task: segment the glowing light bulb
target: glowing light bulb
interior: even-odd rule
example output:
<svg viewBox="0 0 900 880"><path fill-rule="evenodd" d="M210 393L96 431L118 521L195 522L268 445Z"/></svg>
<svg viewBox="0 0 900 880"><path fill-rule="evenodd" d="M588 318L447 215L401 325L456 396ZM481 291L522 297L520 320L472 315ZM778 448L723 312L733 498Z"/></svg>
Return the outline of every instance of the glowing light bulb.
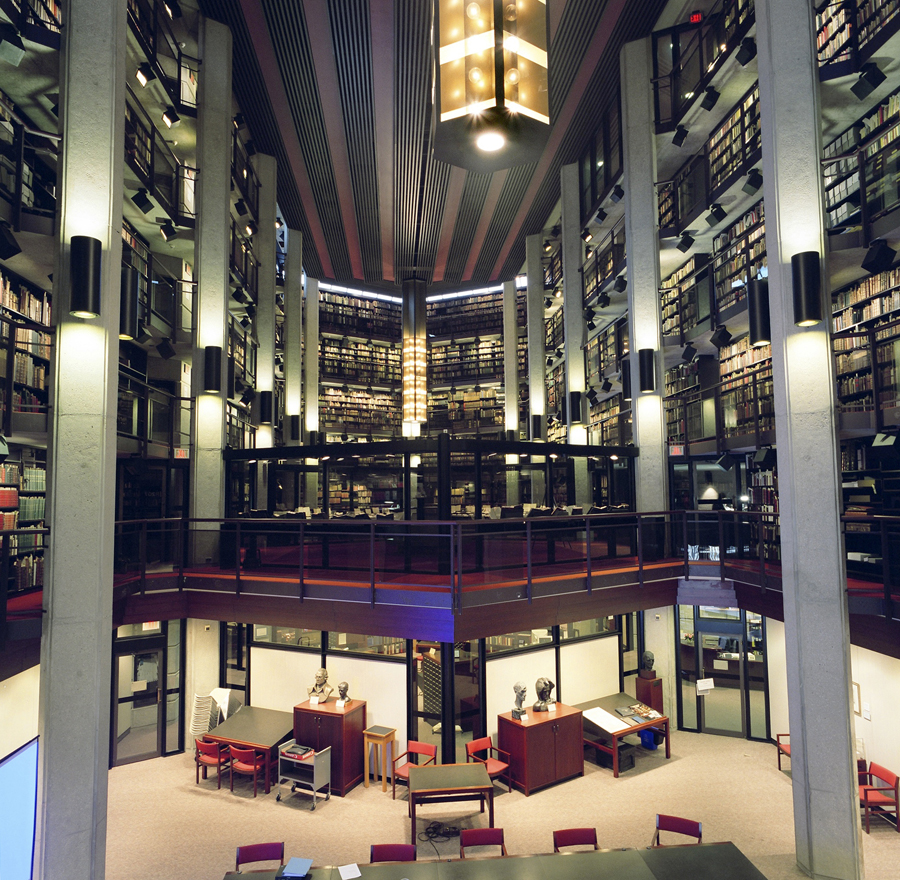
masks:
<svg viewBox="0 0 900 880"><path fill-rule="evenodd" d="M506 141L504 136L499 132L491 130L492 131L486 131L479 135L476 140L476 146L483 151L488 152L493 152L499 150L504 146Z"/></svg>

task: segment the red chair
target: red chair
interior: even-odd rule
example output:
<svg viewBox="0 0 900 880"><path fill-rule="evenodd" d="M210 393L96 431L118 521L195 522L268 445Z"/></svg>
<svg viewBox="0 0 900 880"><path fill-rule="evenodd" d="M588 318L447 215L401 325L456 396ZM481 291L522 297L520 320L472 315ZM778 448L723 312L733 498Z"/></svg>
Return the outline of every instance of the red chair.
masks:
<svg viewBox="0 0 900 880"><path fill-rule="evenodd" d="M504 857L508 854L504 843L504 833L502 828L477 828L475 829L464 829L460 831L460 858L465 859L465 849L470 847L499 845L501 849L501 853Z"/></svg>
<svg viewBox="0 0 900 880"><path fill-rule="evenodd" d="M241 749L230 745L231 765L230 789L233 793L233 780L235 772L246 775L252 775L254 784L254 797L257 797L257 782L260 776L265 774L266 765L265 756L259 753L254 749Z"/></svg>
<svg viewBox="0 0 900 880"><path fill-rule="evenodd" d="M900 785L897 774L871 761L867 770L859 772L859 798L865 814L866 833L869 833L870 812L875 811L894 814L898 832L900 832L900 816L898 816L898 802L900 802Z"/></svg>
<svg viewBox="0 0 900 880"><path fill-rule="evenodd" d="M598 845L596 828L575 828L555 831L553 833L554 852L560 852L560 847L579 846L579 845L592 846L594 850L599 849Z"/></svg>
<svg viewBox="0 0 900 880"><path fill-rule="evenodd" d="M199 784L201 765L203 772L203 779L207 779L208 767L216 767L218 787L221 790L221 772L223 768L229 767L231 759L228 747L219 743L207 742L201 739L195 739L195 749L196 783Z"/></svg>
<svg viewBox="0 0 900 880"><path fill-rule="evenodd" d="M509 791L511 791L511 782L509 770L509 753L492 746L492 737L486 736L466 743L467 762L480 762L486 765L489 776L492 780L498 777L506 776ZM492 753L505 757L505 762L493 757ZM478 757L477 753L483 751L487 753L485 758Z"/></svg>
<svg viewBox="0 0 900 880"><path fill-rule="evenodd" d="M240 865L256 862L278 860L280 864L284 865L284 842L279 842L268 843L239 846L236 851L236 871L240 870Z"/></svg>
<svg viewBox="0 0 900 880"><path fill-rule="evenodd" d="M436 763L437 746L416 741L408 741L407 750L393 759L392 764L392 799L395 799L396 782L398 777L408 784L409 774L409 768L417 766L424 766ZM398 766L397 762L407 756L411 756L413 760L409 760ZM428 756L426 760L420 765L418 763L418 755Z"/></svg>
<svg viewBox="0 0 900 880"><path fill-rule="evenodd" d="M370 863L383 862L405 862L416 861L417 855L417 848L415 844L372 844L370 850Z"/></svg>
<svg viewBox="0 0 900 880"><path fill-rule="evenodd" d="M776 741L778 766L778 770L782 770L782 756L791 757L791 745L787 740L791 734L776 734Z"/></svg>
<svg viewBox="0 0 900 880"><path fill-rule="evenodd" d="M702 842L702 826L701 822L663 814L656 814L656 830L650 845L654 847L665 846L660 841L660 831L676 833L696 838L698 844Z"/></svg>

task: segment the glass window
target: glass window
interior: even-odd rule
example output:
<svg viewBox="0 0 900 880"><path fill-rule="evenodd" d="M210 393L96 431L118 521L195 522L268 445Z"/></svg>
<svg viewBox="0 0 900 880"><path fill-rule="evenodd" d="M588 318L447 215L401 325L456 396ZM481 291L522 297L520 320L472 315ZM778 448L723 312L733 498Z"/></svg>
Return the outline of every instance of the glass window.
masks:
<svg viewBox="0 0 900 880"><path fill-rule="evenodd" d="M604 143L604 135L603 126L601 122L601 126L596 133L594 139L594 180L593 199L597 199L604 191L606 187L607 175L607 158Z"/></svg>
<svg viewBox="0 0 900 880"><path fill-rule="evenodd" d="M142 637L150 635L158 635L162 633L162 623L159 621L151 621L142 623L125 625L118 627L116 631L116 639Z"/></svg>
<svg viewBox="0 0 900 880"><path fill-rule="evenodd" d="M607 169L607 181L611 182L619 173L621 169L621 129L619 115L618 99L615 99L607 110L606 141L607 153L606 157Z"/></svg>
<svg viewBox="0 0 900 880"><path fill-rule="evenodd" d="M321 650L321 630L311 630L298 627L261 625L255 624L253 630L253 642L277 645L288 645Z"/></svg>
<svg viewBox="0 0 900 880"><path fill-rule="evenodd" d="M486 651L487 655L519 650L540 645L552 644L553 640L552 628L541 628L531 630L515 632L493 637L486 639Z"/></svg>
<svg viewBox="0 0 900 880"><path fill-rule="evenodd" d="M395 657L401 659L405 657L406 651L406 640L400 638L360 634L329 632L328 637L328 648L330 652L344 652L362 654L371 654Z"/></svg>
<svg viewBox="0 0 900 880"><path fill-rule="evenodd" d="M734 608L711 606L699 606L699 617L705 619L713 619L735 621L740 621L740 609Z"/></svg>
<svg viewBox="0 0 900 880"><path fill-rule="evenodd" d="M616 616L584 620L560 625L560 641L569 640L616 632L618 628Z"/></svg>

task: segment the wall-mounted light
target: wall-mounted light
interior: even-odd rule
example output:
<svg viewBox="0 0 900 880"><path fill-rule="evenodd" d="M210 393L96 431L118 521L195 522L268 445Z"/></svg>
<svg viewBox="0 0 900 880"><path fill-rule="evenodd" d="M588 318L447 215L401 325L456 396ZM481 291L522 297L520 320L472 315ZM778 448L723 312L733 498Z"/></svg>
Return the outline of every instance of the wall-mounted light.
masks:
<svg viewBox="0 0 900 880"><path fill-rule="evenodd" d="M71 290L70 315L81 318L97 318L100 314L100 296L102 243L96 238L78 235L71 238L70 245L70 260Z"/></svg>
<svg viewBox="0 0 900 880"><path fill-rule="evenodd" d="M628 357L624 357L621 363L620 372L620 378L622 386L623 401L628 401L632 400L631 373L631 365Z"/></svg>
<svg viewBox="0 0 900 880"><path fill-rule="evenodd" d="M705 217L706 221L709 226L714 226L723 221L727 217L727 213L723 207L717 203L710 206L710 213Z"/></svg>
<svg viewBox="0 0 900 880"><path fill-rule="evenodd" d="M654 357L655 353L653 349L646 348L638 350L639 372L639 385L641 393L650 393L656 391L655 359Z"/></svg>
<svg viewBox="0 0 900 880"><path fill-rule="evenodd" d="M587 244L593 239L593 235L589 228L585 227L581 233L581 237L583 241Z"/></svg>
<svg viewBox="0 0 900 880"><path fill-rule="evenodd" d="M752 195L759 191L763 183L763 175L757 168L753 168L748 172L746 181L742 187L743 192Z"/></svg>
<svg viewBox="0 0 900 880"><path fill-rule="evenodd" d="M613 203L617 203L623 199L625 194L623 189L621 185L616 184L613 188L610 194L610 198Z"/></svg>
<svg viewBox="0 0 900 880"><path fill-rule="evenodd" d="M138 323L139 281L138 273L135 267L126 264L122 266L121 271L119 330L119 340L133 340L138 336L139 330Z"/></svg>
<svg viewBox="0 0 900 880"><path fill-rule="evenodd" d="M167 106L162 115L162 119L166 126L171 129L180 123L180 118L172 106Z"/></svg>
<svg viewBox="0 0 900 880"><path fill-rule="evenodd" d="M755 347L771 344L770 316L768 290L768 281L764 279L751 279L747 285L749 324L749 336L751 345Z"/></svg>
<svg viewBox="0 0 900 880"><path fill-rule="evenodd" d="M141 86L144 87L151 81L155 80L157 77L152 67L149 63L145 62L138 66L136 73L136 77Z"/></svg>
<svg viewBox="0 0 900 880"><path fill-rule="evenodd" d="M729 344L732 338L732 334L730 333L725 325L719 325L710 337L710 341L716 348L720 349Z"/></svg>
<svg viewBox="0 0 900 880"><path fill-rule="evenodd" d="M217 393L221 391L221 376L222 354L222 347L218 346L206 346L204 349L204 391L208 393Z"/></svg>
<svg viewBox="0 0 900 880"><path fill-rule="evenodd" d="M742 40L741 45L736 55L736 59L742 67L747 65L757 54L757 46L755 40L751 37L747 37Z"/></svg>
<svg viewBox="0 0 900 880"><path fill-rule="evenodd" d="M149 197L148 190L144 188L140 188L131 198L131 200L136 207L145 215L151 211L154 207L153 203Z"/></svg>
<svg viewBox="0 0 900 880"><path fill-rule="evenodd" d="M860 71L859 77L856 83L851 86L852 93L860 100L866 99L872 92L875 88L885 81L886 76L878 67L876 63L872 62L863 65Z"/></svg>
<svg viewBox="0 0 900 880"><path fill-rule="evenodd" d="M882 239L877 239L872 241L861 264L861 268L872 274L883 272L890 268L896 255L896 251L888 246L887 242Z"/></svg>
<svg viewBox="0 0 900 880"><path fill-rule="evenodd" d="M692 236L686 232L684 232L676 246L678 250L684 253L688 252L694 243L694 240Z"/></svg>
<svg viewBox="0 0 900 880"><path fill-rule="evenodd" d="M259 394L259 421L261 425L271 425L273 421L274 398L273 391L269 390L262 390Z"/></svg>
<svg viewBox="0 0 900 880"><path fill-rule="evenodd" d="M794 318L795 326L808 327L821 322L823 318L820 272L820 254L816 251L806 251L791 256Z"/></svg>
<svg viewBox="0 0 900 880"><path fill-rule="evenodd" d="M291 440L299 443L302 439L301 434L301 416L298 414L291 414L288 418L290 437Z"/></svg>
<svg viewBox="0 0 900 880"><path fill-rule="evenodd" d="M581 391L569 391L569 407L570 421L572 424L583 423L584 419L582 395Z"/></svg>
<svg viewBox="0 0 900 880"><path fill-rule="evenodd" d="M682 125L678 125L673 135L672 142L676 147L682 147L689 133L688 129Z"/></svg>
<svg viewBox="0 0 900 880"><path fill-rule="evenodd" d="M703 98L701 102L701 106L704 110L711 111L716 104L720 96L720 94L714 87L710 86L706 90Z"/></svg>
<svg viewBox="0 0 900 880"><path fill-rule="evenodd" d="M530 439L533 441L540 441L543 437L543 419L541 415L531 415L531 435Z"/></svg>
<svg viewBox="0 0 900 880"><path fill-rule="evenodd" d="M620 275L616 277L614 282L613 287L616 292L624 292L627 287L627 279L625 275Z"/></svg>

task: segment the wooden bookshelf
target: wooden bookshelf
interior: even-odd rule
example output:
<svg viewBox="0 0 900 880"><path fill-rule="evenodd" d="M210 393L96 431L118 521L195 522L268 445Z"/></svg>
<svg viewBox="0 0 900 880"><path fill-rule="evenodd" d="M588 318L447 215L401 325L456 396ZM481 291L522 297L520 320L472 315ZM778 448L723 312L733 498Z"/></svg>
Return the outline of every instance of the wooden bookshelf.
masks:
<svg viewBox="0 0 900 880"><path fill-rule="evenodd" d="M325 385L320 388L319 405L320 424L325 432L339 437L344 433L362 435L371 433L386 437L399 433L401 420L401 396L399 390L342 388Z"/></svg>
<svg viewBox="0 0 900 880"><path fill-rule="evenodd" d="M707 143L706 150L708 157L711 201L715 199L716 193L726 186L735 175L741 173L747 163L756 159L761 148L760 130L759 90L756 83L743 98L738 102L718 128L712 133Z"/></svg>
<svg viewBox="0 0 900 880"><path fill-rule="evenodd" d="M461 338L472 337L482 337L502 333L503 323L503 301L502 292L491 293L431 302L427 304L427 330L434 338L453 337Z"/></svg>
<svg viewBox="0 0 900 880"><path fill-rule="evenodd" d="M709 255L701 253L697 253L663 281L660 289L662 317L662 332L664 336L681 339L686 331L693 329L702 321L709 317L710 307L709 282Z"/></svg>
<svg viewBox="0 0 900 880"><path fill-rule="evenodd" d="M830 0L818 7L816 15L816 37L818 65L822 67L844 59L853 48L852 35L854 25L853 16L846 3L841 0Z"/></svg>
<svg viewBox="0 0 900 880"><path fill-rule="evenodd" d="M747 509L752 512L772 515L752 520L751 532L756 542L762 541L764 545L764 558L771 561L780 561L780 536L778 522L778 489L777 468L771 468L753 468L748 470L748 490L749 500Z"/></svg>
<svg viewBox="0 0 900 880"><path fill-rule="evenodd" d="M504 407L505 399L502 390L492 387L476 386L472 388L461 390L454 388L447 390L437 390L429 395L428 424L430 429L439 431L448 430L452 435L471 434L499 435L505 428Z"/></svg>
<svg viewBox="0 0 900 880"><path fill-rule="evenodd" d="M372 340L364 341L347 338L323 337L320 342L320 375L323 379L338 380L343 382L382 385L399 385L401 380L401 352L399 343L393 344L376 343Z"/></svg>
<svg viewBox="0 0 900 880"><path fill-rule="evenodd" d="M3 530L33 530L35 534L19 534L8 537L11 561L8 588L11 593L43 587L43 567L44 535L38 531L44 528L46 481L45 451L23 446L10 446L10 458L0 465L0 514Z"/></svg>
<svg viewBox="0 0 900 880"><path fill-rule="evenodd" d="M371 339L392 342L400 342L402 317L401 304L387 300L367 298L320 291L319 296L319 324L320 332L340 336L354 336L364 340Z"/></svg>
<svg viewBox="0 0 900 880"><path fill-rule="evenodd" d="M560 308L554 311L545 321L545 349L549 352L564 346L564 310Z"/></svg>
<svg viewBox="0 0 900 880"><path fill-rule="evenodd" d="M728 437L753 436L759 446L764 440L762 435L775 430L771 353L771 345L752 347L749 342L749 336L745 337L720 350L720 401L723 436Z"/></svg>
<svg viewBox="0 0 900 880"><path fill-rule="evenodd" d="M455 341L442 345L432 343L429 347L428 358L428 385L438 387L452 385L470 384L480 381L502 381L504 366L504 347L502 338L493 336L489 338L479 337L474 340L459 342Z"/></svg>
<svg viewBox="0 0 900 880"><path fill-rule="evenodd" d="M884 34L889 24L895 27L897 15L900 10L900 0L858 0L857 19L858 44L860 51L866 50L868 44L878 41Z"/></svg>
<svg viewBox="0 0 900 880"><path fill-rule="evenodd" d="M767 267L764 214L764 202L760 201L736 222L714 239L713 275L714 279L716 312L720 316L726 310L746 298L746 285L749 280L767 275Z"/></svg>

